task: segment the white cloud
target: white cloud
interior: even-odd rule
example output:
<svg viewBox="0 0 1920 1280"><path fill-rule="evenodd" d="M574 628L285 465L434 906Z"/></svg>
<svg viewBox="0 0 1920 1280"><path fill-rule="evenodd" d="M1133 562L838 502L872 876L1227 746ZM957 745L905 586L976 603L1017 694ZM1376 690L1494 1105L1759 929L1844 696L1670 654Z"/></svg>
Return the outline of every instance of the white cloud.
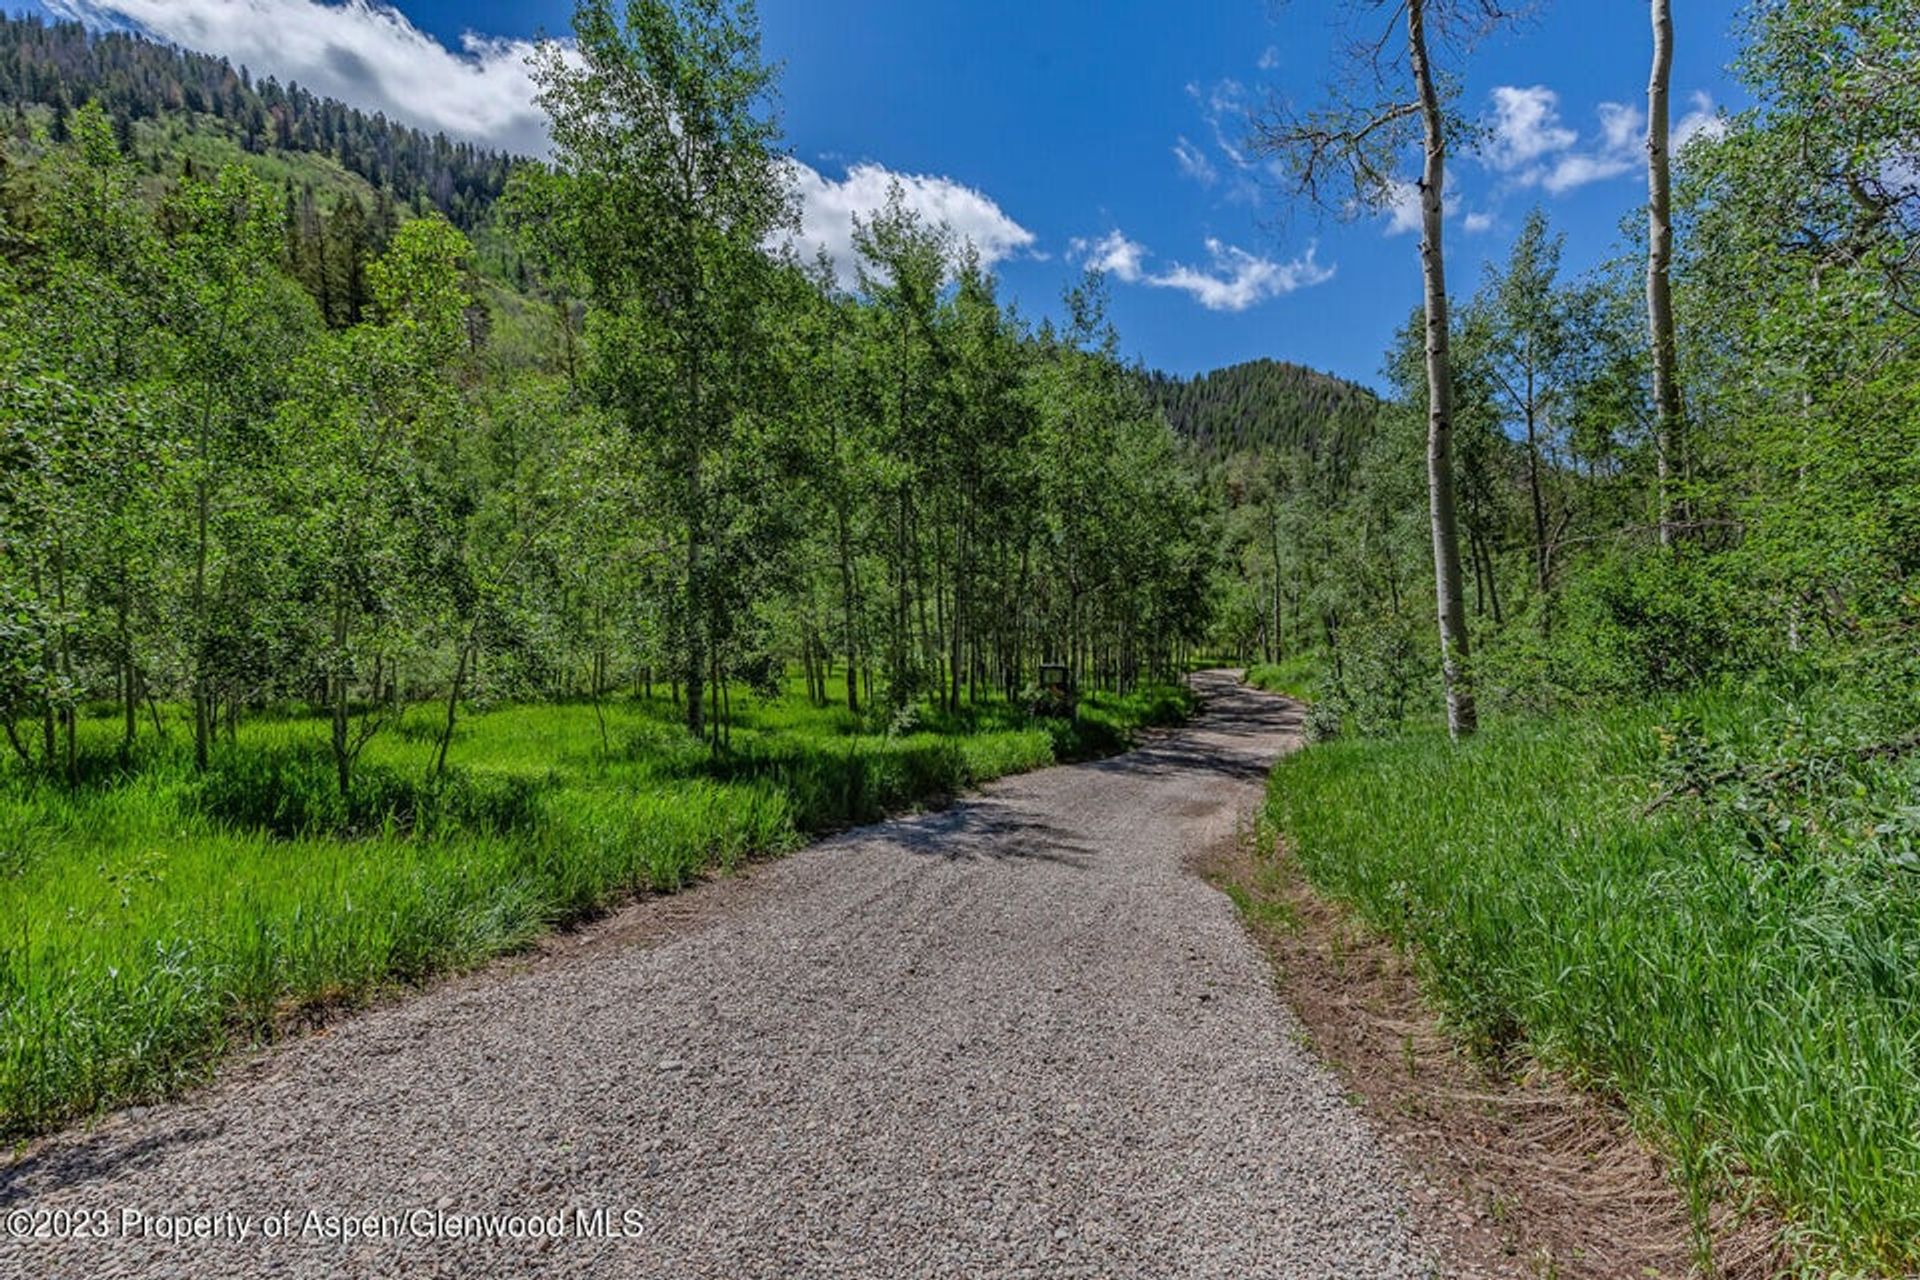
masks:
<svg viewBox="0 0 1920 1280"><path fill-rule="evenodd" d="M1539 84L1531 87L1499 86L1492 91L1490 113L1484 122L1489 136L1480 156L1488 168L1504 175L1511 188L1541 187L1555 195L1592 183L1615 178L1637 170L1641 165L1646 121L1643 111L1628 102L1602 102L1596 107L1597 133L1586 146L1580 133L1560 120L1558 93ZM1709 95L1698 91L1690 97L1691 107L1672 127L1673 146L1676 152L1696 137L1719 137L1726 128Z"/></svg>
<svg viewBox="0 0 1920 1280"><path fill-rule="evenodd" d="M1085 265L1112 275L1123 282L1134 283L1140 281L1146 249L1142 244L1130 240L1116 228L1103 237L1093 240L1074 238L1069 245L1070 255Z"/></svg>
<svg viewBox="0 0 1920 1280"><path fill-rule="evenodd" d="M1600 125L1600 138L1597 146L1589 150L1563 154L1538 180L1551 194L1559 194L1582 185L1623 175L1640 167L1645 133L1645 118L1639 109L1629 104L1602 102L1597 109Z"/></svg>
<svg viewBox="0 0 1920 1280"><path fill-rule="evenodd" d="M1563 157L1545 177L1541 183L1550 193L1559 194L1583 185L1619 176L1635 166L1633 158L1595 154L1576 154Z"/></svg>
<svg viewBox="0 0 1920 1280"><path fill-rule="evenodd" d="M1166 273L1145 278L1149 285L1186 291L1207 310L1239 312L1266 300L1332 279L1335 269L1318 265L1311 245L1304 255L1284 263L1261 257L1211 238L1205 242L1211 260L1209 271L1175 263Z"/></svg>
<svg viewBox="0 0 1920 1280"><path fill-rule="evenodd" d="M1727 121L1718 111L1709 94L1698 90L1690 97L1691 107L1672 127L1672 149L1677 153L1698 137L1716 141L1727 132Z"/></svg>
<svg viewBox="0 0 1920 1280"><path fill-rule="evenodd" d="M1420 230L1422 226L1423 210L1419 185L1413 181L1395 180L1392 184L1385 210L1388 223L1384 231L1386 236L1395 236Z"/></svg>
<svg viewBox="0 0 1920 1280"><path fill-rule="evenodd" d="M1488 126L1492 138L1483 155L1490 166L1502 172L1525 170L1550 154L1568 149L1578 140L1576 132L1560 123L1558 112L1558 95L1551 89L1537 85L1532 87L1498 86L1493 91L1493 114Z"/></svg>
<svg viewBox="0 0 1920 1280"><path fill-rule="evenodd" d="M1491 230L1494 224L1494 216L1488 212L1473 211L1465 214L1462 223L1463 230L1470 234L1478 234Z"/></svg>
<svg viewBox="0 0 1920 1280"><path fill-rule="evenodd" d="M534 102L535 84L525 60L535 47L531 41L495 39L467 32L456 52L417 28L399 10L368 0L329 5L315 0L44 0L50 11L94 25L132 24L157 38L227 58L261 76L269 75L417 127L518 154L544 154L548 144L543 113Z"/></svg>
<svg viewBox="0 0 1920 1280"><path fill-rule="evenodd" d="M1182 173L1198 182L1203 186L1212 186L1217 180L1218 174L1214 166L1205 153L1182 134L1172 150Z"/></svg>
<svg viewBox="0 0 1920 1280"><path fill-rule="evenodd" d="M1645 121L1638 109L1625 103L1603 102L1597 106L1598 137L1583 148L1581 133L1565 124L1559 114L1559 94L1543 85L1527 87L1499 86L1492 91L1490 113L1485 122L1488 140L1480 155L1487 167L1505 176L1508 186L1521 189L1538 186L1555 195L1592 182L1616 177L1636 167Z"/></svg>
<svg viewBox="0 0 1920 1280"><path fill-rule="evenodd" d="M801 226L791 241L804 260L811 260L822 247L828 252L843 283L850 284L858 277L853 243L854 217L867 218L885 206L892 185L898 182L905 205L930 225L946 226L954 236L956 248L971 242L984 266L989 267L1034 245L1036 236L1011 218L987 194L947 177L899 173L872 162L854 163L840 181L830 179L803 162L790 161L795 189L800 201Z"/></svg>
<svg viewBox="0 0 1920 1280"><path fill-rule="evenodd" d="M1240 312L1268 299L1331 280L1335 268L1317 263L1314 247L1291 261L1277 262L1209 237L1204 243L1210 259L1207 269L1174 262L1164 272L1148 272L1143 265L1148 251L1116 230L1094 240L1076 239L1070 245L1073 257L1124 282L1183 291L1208 310Z"/></svg>
<svg viewBox="0 0 1920 1280"><path fill-rule="evenodd" d="M1609 155L1634 151L1643 145L1645 134L1645 120L1641 111L1630 104L1603 102L1596 108L1601 127L1601 150Z"/></svg>
<svg viewBox="0 0 1920 1280"><path fill-rule="evenodd" d="M1277 46L1269 45L1262 52L1257 62L1258 69L1265 71L1272 71L1280 65L1281 57Z"/></svg>

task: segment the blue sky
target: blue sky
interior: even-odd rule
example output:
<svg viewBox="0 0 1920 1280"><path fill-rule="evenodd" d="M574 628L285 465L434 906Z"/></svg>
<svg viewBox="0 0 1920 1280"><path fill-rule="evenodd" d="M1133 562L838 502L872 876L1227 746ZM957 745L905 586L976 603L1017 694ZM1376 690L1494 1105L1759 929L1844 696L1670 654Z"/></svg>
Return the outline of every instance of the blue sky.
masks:
<svg viewBox="0 0 1920 1280"><path fill-rule="evenodd" d="M980 0L944 4L872 0L761 0L766 53L784 64L779 110L806 197L808 235L836 249L844 246L847 216L882 197L889 176L905 177L914 203L984 243L1011 296L1028 316L1057 313L1060 291L1089 259L1110 268L1114 316L1127 352L1156 367L1185 374L1259 356L1289 359L1375 383L1385 344L1418 297L1416 237L1387 213L1344 223L1292 206L1240 145L1243 106L1276 91L1305 106L1316 99L1353 27L1351 0L1202 0L1184 5L1118 0ZM1455 160L1450 181L1449 264L1456 294L1469 290L1536 202L1568 236L1568 266L1581 269L1618 251L1620 220L1636 210L1645 186L1638 152L1649 46L1645 6L1635 0L1557 0L1524 25L1477 47L1464 67L1461 109L1493 128L1488 155ZM161 35L424 125L520 147L538 144L521 60L528 37L567 32L567 0L404 0L387 12L304 0L39 0L37 7L104 21L127 18ZM1688 131L1741 100L1727 73L1738 0L1699 0L1676 7L1675 121Z"/></svg>

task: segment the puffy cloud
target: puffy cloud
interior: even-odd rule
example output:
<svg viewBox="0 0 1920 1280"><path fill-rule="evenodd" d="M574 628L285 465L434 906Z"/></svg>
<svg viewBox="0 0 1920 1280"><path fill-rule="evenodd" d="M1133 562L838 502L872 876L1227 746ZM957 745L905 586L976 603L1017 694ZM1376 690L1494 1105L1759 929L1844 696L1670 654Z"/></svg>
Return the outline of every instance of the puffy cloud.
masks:
<svg viewBox="0 0 1920 1280"><path fill-rule="evenodd" d="M1239 312L1272 298L1332 279L1335 269L1318 263L1313 248L1293 260L1280 263L1211 238L1204 242L1210 259L1206 269L1176 262L1161 272L1148 272L1143 265L1148 251L1116 229L1097 239L1075 239L1070 246L1073 257L1124 282L1185 292L1207 310Z"/></svg>
<svg viewBox="0 0 1920 1280"><path fill-rule="evenodd" d="M854 218L866 219L885 206L890 190L897 182L905 205L929 224L947 227L954 236L956 248L970 242L987 267L1034 246L1036 236L1009 216L985 193L946 177L896 172L873 162L853 163L841 180L830 179L802 161L789 161L800 206L800 226L791 243L804 259L811 260L823 247L832 259L841 281L850 285L857 277L856 255L853 244Z"/></svg>
<svg viewBox="0 0 1920 1280"><path fill-rule="evenodd" d="M44 0L50 12L98 26L133 26L161 40L224 57L262 76L268 75L418 127L518 154L543 154L548 146L544 115L534 101L536 88L527 60L534 42L464 34L459 51L450 50L388 5L359 0L334 5L312 0Z"/></svg>
<svg viewBox="0 0 1920 1280"><path fill-rule="evenodd" d="M1142 268L1146 250L1142 244L1129 239L1116 228L1104 236L1093 240L1076 238L1069 243L1070 256L1087 266L1109 274L1126 283L1137 283L1142 277Z"/></svg>
<svg viewBox="0 0 1920 1280"><path fill-rule="evenodd" d="M1207 310L1238 312L1271 298L1332 279L1335 270L1317 264L1312 247L1302 256L1283 263L1255 255L1212 238L1205 242L1211 260L1209 271L1176 264L1163 274L1145 278L1148 284L1187 292Z"/></svg>
<svg viewBox="0 0 1920 1280"><path fill-rule="evenodd" d="M1583 146L1580 134L1560 121L1558 94L1544 86L1494 88L1490 113L1485 122L1489 139L1480 156L1488 168L1505 175L1512 187L1541 187L1553 195L1636 171L1641 165L1646 122L1643 111L1629 103L1601 102L1596 109L1598 129L1590 144ZM1718 136L1726 127L1708 95L1696 91L1690 99L1692 107L1674 123L1672 134L1676 152L1696 137Z"/></svg>
<svg viewBox="0 0 1920 1280"><path fill-rule="evenodd" d="M1561 124L1558 114L1558 95L1548 87L1536 85L1531 87L1499 86L1492 91L1493 109L1488 125L1490 140L1483 155L1490 166L1502 172L1525 170L1550 154L1567 150L1577 142L1577 132Z"/></svg>
<svg viewBox="0 0 1920 1280"><path fill-rule="evenodd" d="M1257 62L1258 69L1265 71L1271 71L1277 69L1281 62L1281 55L1277 46L1269 45L1262 52Z"/></svg>
<svg viewBox="0 0 1920 1280"><path fill-rule="evenodd" d="M1638 109L1628 104L1602 102L1597 109L1600 126L1598 145L1586 151L1570 151L1562 155L1536 179L1549 193L1558 194L1592 182L1610 179L1637 169L1642 164L1641 151L1645 128L1644 117Z"/></svg>
<svg viewBox="0 0 1920 1280"><path fill-rule="evenodd" d="M1482 233L1492 229L1494 222L1493 214L1486 212L1474 211L1466 213L1462 221L1463 230L1470 234Z"/></svg>

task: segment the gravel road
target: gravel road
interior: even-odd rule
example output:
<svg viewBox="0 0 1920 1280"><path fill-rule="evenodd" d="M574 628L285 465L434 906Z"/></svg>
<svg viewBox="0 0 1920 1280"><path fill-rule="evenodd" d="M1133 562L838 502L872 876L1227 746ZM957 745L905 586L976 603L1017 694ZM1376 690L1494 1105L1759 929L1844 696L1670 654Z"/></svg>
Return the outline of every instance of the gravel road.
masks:
<svg viewBox="0 0 1920 1280"><path fill-rule="evenodd" d="M104 1237L25 1242L0 1236L0 1276L379 1276L966 1277L1408 1277L1429 1275L1398 1166L1311 1054L1227 899L1186 869L1191 856L1234 838L1294 725L1283 703L1206 673L1207 709L1190 727L1122 757L1009 778L948 809L855 831L680 898L645 901L532 957L450 982L231 1065L214 1085L174 1104L127 1112L29 1151L0 1171L0 1206L63 1232L91 1227Z"/></svg>

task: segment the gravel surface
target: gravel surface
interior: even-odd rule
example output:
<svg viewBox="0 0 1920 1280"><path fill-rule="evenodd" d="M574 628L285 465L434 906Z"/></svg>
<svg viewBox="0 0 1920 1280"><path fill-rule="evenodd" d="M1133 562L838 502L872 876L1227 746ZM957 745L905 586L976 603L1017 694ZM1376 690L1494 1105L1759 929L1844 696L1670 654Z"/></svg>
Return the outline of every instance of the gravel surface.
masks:
<svg viewBox="0 0 1920 1280"><path fill-rule="evenodd" d="M1191 856L1234 838L1294 725L1283 703L1206 674L1207 711L1190 727L1123 757L1009 778L946 810L857 830L679 899L640 902L585 939L399 1001L231 1066L216 1084L178 1103L128 1112L30 1151L0 1172L0 1202L58 1231L104 1227L104 1238L0 1242L0 1275L44 1277L291 1275L802 1277L1398 1277L1430 1274L1408 1213L1404 1174L1309 1051L1227 899L1185 869ZM559 1238L451 1238L452 1230L491 1228ZM168 1241L176 1215L205 1215L177 1228L223 1234Z"/></svg>

